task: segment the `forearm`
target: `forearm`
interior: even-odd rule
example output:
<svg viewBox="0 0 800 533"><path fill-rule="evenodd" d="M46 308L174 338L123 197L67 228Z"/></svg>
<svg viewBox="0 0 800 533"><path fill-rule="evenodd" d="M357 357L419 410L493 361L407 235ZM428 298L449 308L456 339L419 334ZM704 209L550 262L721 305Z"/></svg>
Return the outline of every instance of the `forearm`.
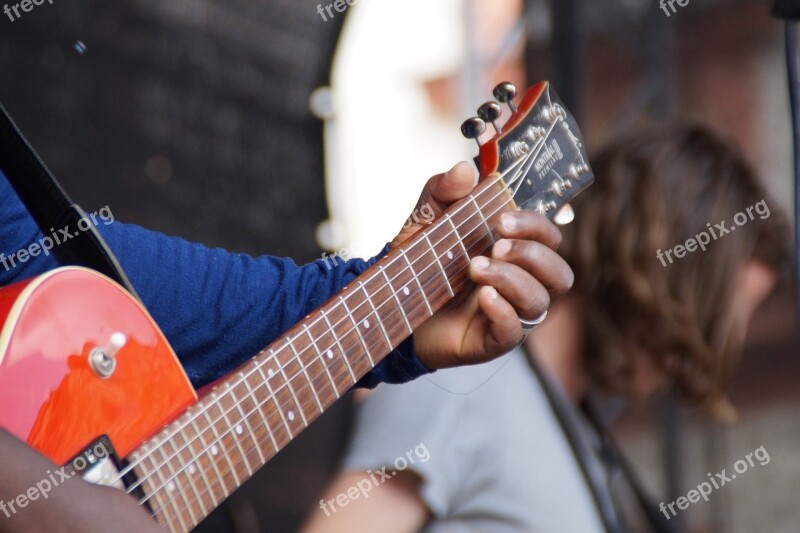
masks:
<svg viewBox="0 0 800 533"><path fill-rule="evenodd" d="M154 533L161 530L157 525L132 497L116 489L97 487L82 481L79 476L67 476L70 470L63 470L0 428L0 533L25 531L76 532L106 531L110 528L122 532Z"/></svg>

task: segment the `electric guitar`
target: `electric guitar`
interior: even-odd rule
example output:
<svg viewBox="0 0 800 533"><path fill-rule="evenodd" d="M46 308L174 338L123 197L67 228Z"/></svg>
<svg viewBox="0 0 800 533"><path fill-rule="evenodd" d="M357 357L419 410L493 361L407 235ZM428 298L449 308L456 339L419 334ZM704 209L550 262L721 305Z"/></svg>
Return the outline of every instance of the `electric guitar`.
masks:
<svg viewBox="0 0 800 533"><path fill-rule="evenodd" d="M497 238L496 225L500 213L516 209L532 209L552 218L594 180L577 125L545 81L528 90L517 109L513 84L503 83L494 90L496 100L483 105L461 128L465 136L478 140L480 180L474 191L373 266L319 308L198 399L169 344L144 308L117 284L88 269L66 267L0 290L0 425L55 462L90 481L133 493L163 527L177 533L194 527L436 311L468 285L469 259L488 251ZM511 116L501 127L502 103L510 107ZM497 133L481 145L489 122Z"/></svg>

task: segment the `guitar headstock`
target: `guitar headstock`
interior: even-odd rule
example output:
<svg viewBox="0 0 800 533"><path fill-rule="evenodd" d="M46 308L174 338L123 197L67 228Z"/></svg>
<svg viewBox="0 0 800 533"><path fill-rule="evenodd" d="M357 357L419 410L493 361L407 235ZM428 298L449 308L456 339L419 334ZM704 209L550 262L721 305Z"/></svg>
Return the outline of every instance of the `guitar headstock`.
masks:
<svg viewBox="0 0 800 533"><path fill-rule="evenodd" d="M517 107L514 102L516 90L512 84L506 82L497 86L494 91L495 101L488 102L479 109L478 116L467 120L462 127L462 132L466 137L478 140L489 122L496 131L496 135L484 144L479 143L480 151L476 161L482 179L493 176L501 176L519 209L532 209L552 219L578 194L592 183L594 179L578 126L574 119L561 103L547 82L542 82L529 89ZM510 107L511 117L501 126L502 108L498 102Z"/></svg>

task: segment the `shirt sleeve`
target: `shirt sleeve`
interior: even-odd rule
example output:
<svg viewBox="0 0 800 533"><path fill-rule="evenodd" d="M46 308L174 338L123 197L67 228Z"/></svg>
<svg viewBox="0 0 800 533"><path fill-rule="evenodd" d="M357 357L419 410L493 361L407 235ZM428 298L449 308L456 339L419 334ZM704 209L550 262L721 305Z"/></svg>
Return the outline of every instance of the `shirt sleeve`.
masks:
<svg viewBox="0 0 800 533"><path fill-rule="evenodd" d="M243 363L364 271L386 252L369 261L353 260L330 266L321 260L300 267L289 259L266 256L256 257L214 249L132 225L114 221L112 216L98 223L97 228L119 260L135 289L175 350L194 385L200 387L225 375ZM17 252L40 240L43 236L4 176L0 173L0 253L0 286L32 277L57 267L58 263L52 254L40 254L23 262L10 260ZM360 381L356 386L373 387L382 382L396 383L408 381L428 372L413 351L413 342L410 337Z"/></svg>

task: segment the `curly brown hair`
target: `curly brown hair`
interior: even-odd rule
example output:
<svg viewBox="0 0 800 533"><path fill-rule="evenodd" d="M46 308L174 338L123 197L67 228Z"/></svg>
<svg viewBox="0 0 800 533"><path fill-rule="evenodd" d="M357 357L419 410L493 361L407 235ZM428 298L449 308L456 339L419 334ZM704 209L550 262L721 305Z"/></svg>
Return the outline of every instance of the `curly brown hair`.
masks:
<svg viewBox="0 0 800 533"><path fill-rule="evenodd" d="M785 215L778 209L738 149L703 125L676 124L630 135L606 148L592 161L597 180L591 189L575 201L577 219L564 229L564 243L561 250L577 275L574 290L585 306L585 361L593 383L610 392L631 392L634 357L644 352L669 376L683 396L694 403L711 404L721 398L741 352L743 324L735 324L730 310L739 268L750 259L759 260L779 274L789 263L789 226ZM732 220L736 213L764 201L770 214L737 227L736 233L712 241L705 252L698 250L668 264L657 259L657 251L667 250L708 229L710 223Z"/></svg>

